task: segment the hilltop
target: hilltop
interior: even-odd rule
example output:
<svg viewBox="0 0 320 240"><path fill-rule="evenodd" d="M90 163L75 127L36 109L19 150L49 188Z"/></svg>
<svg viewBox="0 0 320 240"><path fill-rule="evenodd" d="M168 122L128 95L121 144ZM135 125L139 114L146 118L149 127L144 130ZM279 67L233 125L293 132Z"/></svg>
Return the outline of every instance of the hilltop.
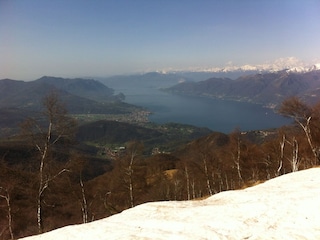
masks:
<svg viewBox="0 0 320 240"><path fill-rule="evenodd" d="M48 239L111 239L182 239L257 239L320 239L320 232L318 225L320 218L320 197L319 193L320 175L320 167L284 175L247 189L222 192L203 200L158 202L143 204L110 217L86 224L65 227L41 235L23 238L27 240Z"/></svg>
<svg viewBox="0 0 320 240"><path fill-rule="evenodd" d="M106 86L100 82L92 79L82 79L78 78L74 79L70 79L45 76L41 78L33 81L20 81L8 79L0 80L0 108L16 108L33 111L41 109L42 99L51 92L55 92L66 105L70 113L88 113L88 111L92 113L98 112L98 113L110 111L110 105L108 108L108 103L114 105L114 102L120 102L122 97L121 95L114 95L114 90ZM116 106L112 106L116 108L112 111L117 111Z"/></svg>

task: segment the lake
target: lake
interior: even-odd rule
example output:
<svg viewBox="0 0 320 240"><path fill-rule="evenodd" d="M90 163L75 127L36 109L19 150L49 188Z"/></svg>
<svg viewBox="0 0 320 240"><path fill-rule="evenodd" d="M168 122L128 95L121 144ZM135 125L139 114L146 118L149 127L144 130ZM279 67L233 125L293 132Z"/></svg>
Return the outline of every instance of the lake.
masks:
<svg viewBox="0 0 320 240"><path fill-rule="evenodd" d="M256 130L261 130L271 128L276 128L290 123L290 120L277 114L271 109L265 108L261 105L248 103L213 99L200 97L194 97L175 95L154 89L143 90L133 89L129 91L124 89L120 90L127 96L125 102L147 108L152 113L149 118L150 122L161 123L159 124L173 122L193 125L200 127L207 127L212 130L225 133L229 133L238 127L241 131Z"/></svg>

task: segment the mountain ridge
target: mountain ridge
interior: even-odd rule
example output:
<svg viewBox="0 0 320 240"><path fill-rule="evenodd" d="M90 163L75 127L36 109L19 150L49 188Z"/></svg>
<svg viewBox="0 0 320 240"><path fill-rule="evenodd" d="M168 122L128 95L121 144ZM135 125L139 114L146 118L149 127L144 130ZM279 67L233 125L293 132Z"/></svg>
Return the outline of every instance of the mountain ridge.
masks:
<svg viewBox="0 0 320 240"><path fill-rule="evenodd" d="M71 79L52 77L45 76L36 80L27 82L18 80L4 79L0 80L0 108L4 107L21 108L33 110L39 110L41 107L41 101L45 96L51 92L56 92L66 104L70 112L81 112L86 113L90 104L92 109L91 111L100 113L108 104L120 103L123 97L119 95L114 95L114 90L106 86L102 83L96 80L79 78Z"/></svg>
<svg viewBox="0 0 320 240"><path fill-rule="evenodd" d="M43 99L47 96L52 93L56 94L61 102L63 103L70 114L114 114L127 115L142 108L123 102L124 94L115 95L114 90L106 86L102 83L98 81L90 79L68 79L45 76L36 80L27 82L19 80L4 79L0 80L0 112L3 113L0 118L0 126L1 132L0 136L5 135L5 136L15 134L19 124L28 117L36 117L39 112L43 110Z"/></svg>
<svg viewBox="0 0 320 240"><path fill-rule="evenodd" d="M298 96L308 102L314 103L320 99L320 95L314 93L315 89L320 89L320 70L314 70L309 72L303 73L289 72L283 69L282 71L251 75L239 77L235 80L231 80L230 78L212 78L202 81L196 82L180 83L172 87L164 89L163 90L174 94L191 95L223 99L256 103L271 107L274 107L283 101L285 98L293 96Z"/></svg>
<svg viewBox="0 0 320 240"><path fill-rule="evenodd" d="M262 72L260 73L271 72L275 72L285 70L289 72L307 72L315 70L320 70L320 61L314 61L311 63L306 63L302 61L295 57L283 57L285 58L280 58L273 61L266 62L261 64L253 64L235 65L231 62L228 62L226 66L220 67L191 67L187 69L178 69L170 68L166 70L159 70L159 72L166 73L171 73L176 72L174 73L185 72L208 72L215 73L246 72L250 73L257 72L255 73Z"/></svg>
<svg viewBox="0 0 320 240"><path fill-rule="evenodd" d="M34 83L44 83L49 84L57 88L68 92L72 94L82 96L94 100L99 100L110 101L110 97L114 94L114 90L108 87L102 83L93 79L71 78L67 78L47 76L44 76L34 81Z"/></svg>

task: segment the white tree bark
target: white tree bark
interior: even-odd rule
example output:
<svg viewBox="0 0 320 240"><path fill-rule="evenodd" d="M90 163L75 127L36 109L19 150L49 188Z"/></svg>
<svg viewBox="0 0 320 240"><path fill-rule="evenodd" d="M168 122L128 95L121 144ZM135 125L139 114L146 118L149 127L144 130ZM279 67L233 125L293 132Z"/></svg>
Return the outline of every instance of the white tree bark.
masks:
<svg viewBox="0 0 320 240"><path fill-rule="evenodd" d="M292 154L291 158L287 158L289 161L291 165L291 171L294 172L298 171L299 169L300 162L299 153L299 147L298 142L295 137L293 137L292 142L288 141L289 140L285 141L292 147Z"/></svg>
<svg viewBox="0 0 320 240"><path fill-rule="evenodd" d="M6 201L7 209L8 226L10 234L11 239L13 240L14 238L12 223L12 216L11 205L11 201L9 192L5 189L1 187L0 188L0 197L4 199ZM4 194L1 193L2 192L4 192Z"/></svg>
<svg viewBox="0 0 320 240"><path fill-rule="evenodd" d="M85 190L82 178L82 176L80 173L80 181L79 179L81 190L81 197L82 195L81 204L81 209L82 213L83 223L87 223L88 221L88 206L86 197Z"/></svg>
<svg viewBox="0 0 320 240"><path fill-rule="evenodd" d="M314 146L312 137L311 132L310 126L311 116L309 116L309 117L304 120L306 120L306 124L305 125L297 118L296 117L296 121L301 127L305 133L308 143L312 151L314 158L315 159L313 164L316 165L318 161L318 155L317 148Z"/></svg>
<svg viewBox="0 0 320 240"><path fill-rule="evenodd" d="M187 200L190 200L191 199L190 192L190 182L188 170L187 166L185 164L185 170L184 168L185 172L186 180L187 196Z"/></svg>
<svg viewBox="0 0 320 240"><path fill-rule="evenodd" d="M127 173L129 177L129 189L130 201L131 207L134 207L134 202L133 185L133 164L135 155L132 152L130 162L129 164Z"/></svg>
<svg viewBox="0 0 320 240"><path fill-rule="evenodd" d="M277 176L280 176L281 174L281 170L283 166L284 152L286 138L284 134L280 143L280 153L279 166L277 170Z"/></svg>
<svg viewBox="0 0 320 240"><path fill-rule="evenodd" d="M34 119L30 119L26 121L23 125L22 131L28 136L31 137L32 142L39 153L40 162L39 165L39 183L37 197L37 218L38 232L41 233L43 232L43 218L42 214L44 197L45 192L48 187L49 182L51 181L62 173L69 170L64 169L59 172L55 175L51 177L49 172L48 161L49 153L55 144L63 137L67 137L71 135L73 127L75 126L75 122L70 118L68 117L65 109L63 105L59 101L56 95L54 93L47 96L44 100L44 110L43 115L48 123L47 127L42 127L43 123L38 123L38 121Z"/></svg>
<svg viewBox="0 0 320 240"><path fill-rule="evenodd" d="M243 178L242 178L240 162L241 158L241 147L240 149L241 142L239 136L237 139L237 155L235 158L233 154L233 156L236 169L237 169L238 179L239 186L241 186L242 181L243 183Z"/></svg>
<svg viewBox="0 0 320 240"><path fill-rule="evenodd" d="M208 168L207 163L206 156L204 156L203 159L203 163L204 171L206 179L207 190L208 190L209 195L213 195L212 188L211 190L211 185L210 181Z"/></svg>

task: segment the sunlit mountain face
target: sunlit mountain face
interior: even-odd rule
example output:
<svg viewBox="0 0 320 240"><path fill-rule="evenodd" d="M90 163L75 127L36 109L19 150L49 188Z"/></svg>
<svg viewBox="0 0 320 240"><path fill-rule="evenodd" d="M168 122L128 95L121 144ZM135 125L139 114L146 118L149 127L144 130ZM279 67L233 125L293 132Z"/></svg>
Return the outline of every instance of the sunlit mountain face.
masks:
<svg viewBox="0 0 320 240"><path fill-rule="evenodd" d="M216 66L208 67L191 67L184 69L179 69L171 68L159 70L157 71L161 73L182 72L210 72L214 73L241 72L273 72L277 71L286 70L290 72L306 72L314 70L320 70L320 60L315 60L311 62L305 62L295 57L287 57L285 58L280 58L275 60L262 63L256 63L246 64L238 65L240 64L235 64L231 61L225 65L221 67L214 67Z"/></svg>

